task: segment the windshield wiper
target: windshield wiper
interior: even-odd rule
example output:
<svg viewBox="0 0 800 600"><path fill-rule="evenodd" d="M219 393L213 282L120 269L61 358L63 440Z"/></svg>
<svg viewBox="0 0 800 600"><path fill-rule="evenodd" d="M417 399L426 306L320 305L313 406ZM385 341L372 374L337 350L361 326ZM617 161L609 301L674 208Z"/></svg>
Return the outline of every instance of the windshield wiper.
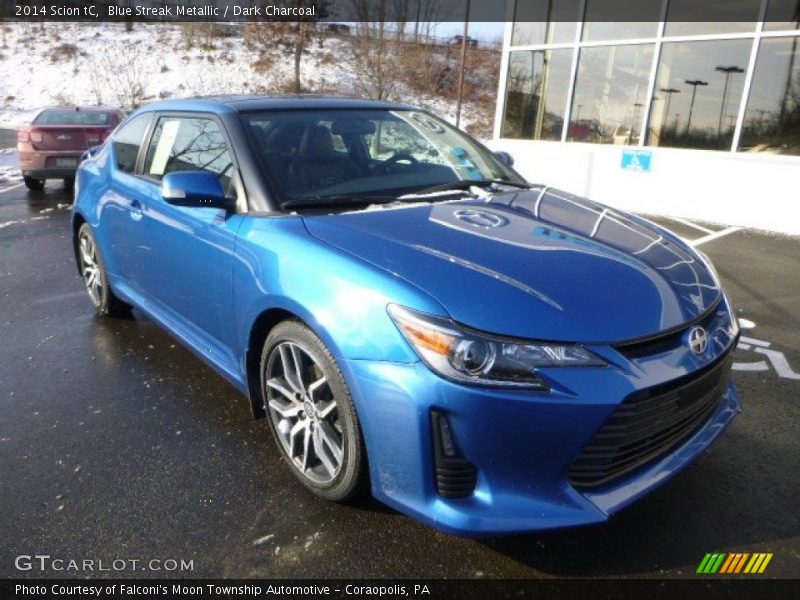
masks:
<svg viewBox="0 0 800 600"><path fill-rule="evenodd" d="M343 207L362 206L367 206L375 204L384 204L394 202L396 198L389 196L367 196L345 195L336 195L332 196L320 196L291 199L284 202L280 205L283 209L294 208L306 208L328 206L339 206Z"/></svg>
<svg viewBox="0 0 800 600"><path fill-rule="evenodd" d="M430 196L440 192L443 196L450 192L455 193L461 191L467 192L472 186L485 187L493 184L502 185L523 189L530 189L530 184L517 182L501 179L476 179L472 180L461 180L425 188L416 192L399 196L364 196L343 194L339 195L306 197L287 200L281 204L281 209L325 207L327 206L338 207L368 206L372 205L431 200Z"/></svg>
<svg viewBox="0 0 800 600"><path fill-rule="evenodd" d="M503 185L523 189L530 189L530 184L501 179L466 179L425 188L407 196L412 197L424 194L447 191L456 191L467 190L474 186L479 187L483 187L494 184Z"/></svg>

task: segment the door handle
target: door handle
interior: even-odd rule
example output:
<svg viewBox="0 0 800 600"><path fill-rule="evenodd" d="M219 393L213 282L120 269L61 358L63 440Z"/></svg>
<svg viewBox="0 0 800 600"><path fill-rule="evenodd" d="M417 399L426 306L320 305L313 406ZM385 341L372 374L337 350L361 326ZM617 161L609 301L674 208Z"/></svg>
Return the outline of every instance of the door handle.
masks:
<svg viewBox="0 0 800 600"><path fill-rule="evenodd" d="M143 207L140 201L134 199L130 201L129 208L130 206L131 217L133 220L138 221L142 218L143 214Z"/></svg>

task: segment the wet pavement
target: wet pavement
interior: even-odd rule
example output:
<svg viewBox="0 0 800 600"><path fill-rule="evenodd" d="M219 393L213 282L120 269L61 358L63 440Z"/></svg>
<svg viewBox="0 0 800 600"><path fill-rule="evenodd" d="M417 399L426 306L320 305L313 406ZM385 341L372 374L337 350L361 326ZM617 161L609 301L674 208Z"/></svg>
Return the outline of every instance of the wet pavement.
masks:
<svg viewBox="0 0 800 600"><path fill-rule="evenodd" d="M42 194L0 184L0 568L0 576L56 576L64 573L15 570L16 555L43 554L70 559L192 559L193 572L143 572L129 568L116 576L269 577L661 577L692 576L706 552L773 552L767 575L786 578L800 574L800 435L800 381L790 376L800 372L800 240L747 231L734 232L700 247L713 258L741 317L756 324L742 334L761 343L737 352L737 364L749 370L734 373L745 408L727 432L684 473L602 526L474 542L437 533L371 500L344 506L317 499L300 487L280 460L264 421L251 421L246 400L214 372L140 313L128 320L95 319L75 268L70 241L68 193L52 182ZM675 222L667 223L688 237L701 238L704 233ZM784 357L759 352L760 347Z"/></svg>
<svg viewBox="0 0 800 600"><path fill-rule="evenodd" d="M0 149L11 148L15 146L16 142L16 130L0 129Z"/></svg>
<svg viewBox="0 0 800 600"><path fill-rule="evenodd" d="M19 170L19 162L16 153L16 131L5 129L0 129L0 190L12 184L18 183L23 179Z"/></svg>

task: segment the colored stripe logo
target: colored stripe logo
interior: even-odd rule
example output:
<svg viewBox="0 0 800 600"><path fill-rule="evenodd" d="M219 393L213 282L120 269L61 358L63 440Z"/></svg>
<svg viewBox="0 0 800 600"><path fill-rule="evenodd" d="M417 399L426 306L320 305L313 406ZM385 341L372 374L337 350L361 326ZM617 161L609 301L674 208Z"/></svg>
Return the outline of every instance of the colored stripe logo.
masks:
<svg viewBox="0 0 800 600"><path fill-rule="evenodd" d="M767 566L773 557L773 553L707 553L697 569L696 573L701 574L763 574Z"/></svg>

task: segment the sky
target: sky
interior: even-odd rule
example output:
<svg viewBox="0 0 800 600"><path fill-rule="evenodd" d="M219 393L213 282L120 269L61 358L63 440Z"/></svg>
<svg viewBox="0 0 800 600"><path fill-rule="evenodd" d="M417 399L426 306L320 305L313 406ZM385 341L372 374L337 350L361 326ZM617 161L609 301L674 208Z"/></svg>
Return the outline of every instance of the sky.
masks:
<svg viewBox="0 0 800 600"><path fill-rule="evenodd" d="M505 26L505 22L470 22L469 35L483 42L502 42ZM437 37L449 37L453 35L459 35L463 33L464 22L444 22L438 24L436 28L436 33Z"/></svg>

